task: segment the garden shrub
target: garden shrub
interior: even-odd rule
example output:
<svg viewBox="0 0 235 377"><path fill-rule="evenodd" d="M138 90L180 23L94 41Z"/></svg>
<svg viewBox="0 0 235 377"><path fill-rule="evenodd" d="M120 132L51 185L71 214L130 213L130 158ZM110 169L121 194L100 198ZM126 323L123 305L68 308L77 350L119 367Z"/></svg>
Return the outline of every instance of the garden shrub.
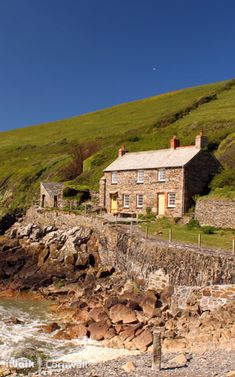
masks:
<svg viewBox="0 0 235 377"><path fill-rule="evenodd" d="M215 234L215 228L211 226L205 226L203 227L202 228L202 232L205 234Z"/></svg>
<svg viewBox="0 0 235 377"><path fill-rule="evenodd" d="M193 219L192 218L186 226L188 227L186 228L190 230L192 229L196 229L200 228L200 224L198 220Z"/></svg>

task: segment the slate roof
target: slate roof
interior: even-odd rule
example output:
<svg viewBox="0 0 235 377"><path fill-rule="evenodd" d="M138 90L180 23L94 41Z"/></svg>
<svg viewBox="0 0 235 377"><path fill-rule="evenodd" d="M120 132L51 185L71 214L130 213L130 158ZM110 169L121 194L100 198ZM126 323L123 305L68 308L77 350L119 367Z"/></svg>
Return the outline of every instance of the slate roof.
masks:
<svg viewBox="0 0 235 377"><path fill-rule="evenodd" d="M63 189L64 185L63 183L53 182L41 182L41 184L50 196L55 196L61 194L61 193Z"/></svg>
<svg viewBox="0 0 235 377"><path fill-rule="evenodd" d="M170 167L182 167L187 164L190 160L200 152L200 149L193 146L189 146L187 147L179 147L175 149L171 149L171 148L159 150L137 152L125 153L123 156L119 157L104 170L105 172L114 171L134 170L143 169L165 168Z"/></svg>

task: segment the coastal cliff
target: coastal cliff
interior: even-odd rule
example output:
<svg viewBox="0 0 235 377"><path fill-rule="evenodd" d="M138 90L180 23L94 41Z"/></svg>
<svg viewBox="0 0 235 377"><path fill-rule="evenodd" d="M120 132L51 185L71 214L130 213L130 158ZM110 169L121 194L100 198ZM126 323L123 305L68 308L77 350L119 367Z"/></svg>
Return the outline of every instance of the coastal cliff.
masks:
<svg viewBox="0 0 235 377"><path fill-rule="evenodd" d="M146 351L152 344L152 333L154 328L158 328L162 333L164 350L188 349L200 346L208 347L208 343L226 347L234 334L234 299L235 295L234 278L235 257L231 254L221 254L191 250L190 247L169 245L163 242L146 241L140 234L133 234L124 226L113 226L105 223L102 219L31 209L24 219L14 225L0 240L0 274L2 291L37 291L44 297L52 299L58 304L58 312L66 322L63 328L51 327L46 331L52 331L57 338L68 339L84 336L103 341L108 346Z"/></svg>

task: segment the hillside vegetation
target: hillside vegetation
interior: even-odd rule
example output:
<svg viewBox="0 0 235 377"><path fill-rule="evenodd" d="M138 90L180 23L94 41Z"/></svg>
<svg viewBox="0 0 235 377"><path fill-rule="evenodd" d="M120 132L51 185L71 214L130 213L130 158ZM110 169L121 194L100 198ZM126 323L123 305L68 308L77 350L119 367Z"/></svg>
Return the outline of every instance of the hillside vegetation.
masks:
<svg viewBox="0 0 235 377"><path fill-rule="evenodd" d="M170 138L175 134L180 138L182 145L194 144L195 135L203 128L208 136L210 141L209 148L220 160L226 169L226 173L222 172L213 187L214 193L233 195L233 183L231 183L235 165L235 80L222 82L186 89L116 106L108 109L71 118L35 126L0 133L0 204L1 212L22 208L38 197L39 184L40 180L54 180L61 181L65 180L64 172L71 162L73 158L72 150L78 145L82 146L93 143L92 153L84 162L84 171L78 178L73 177L72 185L87 185L90 189L97 190L102 171L116 156L118 147L125 143L129 151L134 151L164 148L168 147ZM228 176L224 181L223 174Z"/></svg>

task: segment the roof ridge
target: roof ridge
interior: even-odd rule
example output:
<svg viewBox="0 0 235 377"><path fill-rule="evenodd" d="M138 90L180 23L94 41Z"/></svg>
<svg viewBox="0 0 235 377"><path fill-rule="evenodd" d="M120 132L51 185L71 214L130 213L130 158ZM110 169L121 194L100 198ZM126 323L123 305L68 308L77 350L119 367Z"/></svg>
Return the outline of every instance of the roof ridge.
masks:
<svg viewBox="0 0 235 377"><path fill-rule="evenodd" d="M117 157L110 165L106 167L105 171L116 170L123 170L148 169L166 167L178 167L183 166L187 163L196 155L200 152L200 149L193 146L187 146L174 149L168 148L164 149L144 151L134 152L129 152L125 154L121 157Z"/></svg>
<svg viewBox="0 0 235 377"><path fill-rule="evenodd" d="M153 152L169 151L171 150L173 151L181 149L190 148L196 148L195 145L192 145L188 146L180 146L176 148L168 148L158 149L152 150L140 151L126 152L124 155L124 156L128 154L140 153Z"/></svg>

